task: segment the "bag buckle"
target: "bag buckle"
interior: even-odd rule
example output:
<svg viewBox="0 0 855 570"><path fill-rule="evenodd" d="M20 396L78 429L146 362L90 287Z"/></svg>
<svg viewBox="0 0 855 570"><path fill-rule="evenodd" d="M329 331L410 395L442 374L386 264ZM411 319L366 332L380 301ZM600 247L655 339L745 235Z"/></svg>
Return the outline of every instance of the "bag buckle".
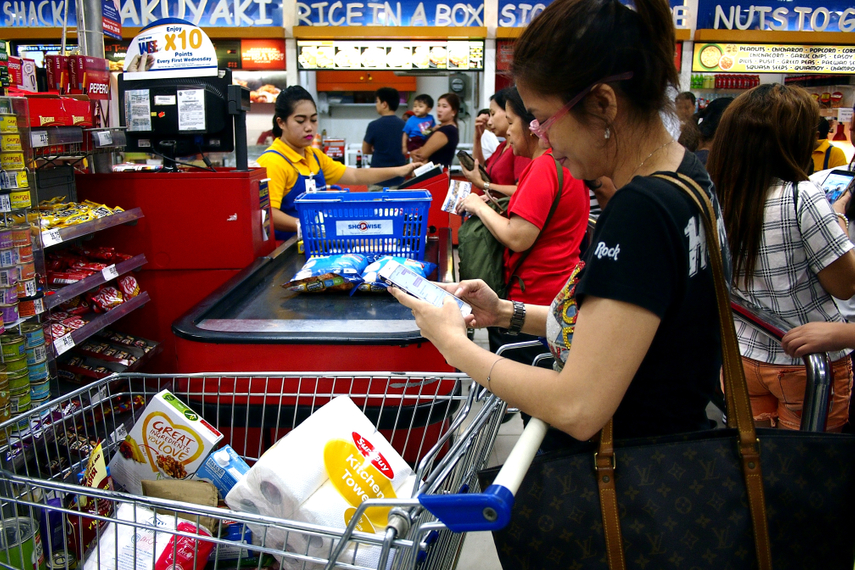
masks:
<svg viewBox="0 0 855 570"><path fill-rule="evenodd" d="M594 459L595 457L594 468L595 472L609 469L606 467L599 467L598 462L598 452L594 452ZM616 458L613 453L611 456L611 465L610 470L616 470Z"/></svg>

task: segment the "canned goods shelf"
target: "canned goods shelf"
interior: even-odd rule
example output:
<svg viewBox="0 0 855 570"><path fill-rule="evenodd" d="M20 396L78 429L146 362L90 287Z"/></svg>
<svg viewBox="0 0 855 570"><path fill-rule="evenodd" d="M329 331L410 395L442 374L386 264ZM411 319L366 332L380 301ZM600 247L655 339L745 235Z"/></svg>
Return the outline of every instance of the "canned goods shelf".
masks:
<svg viewBox="0 0 855 570"><path fill-rule="evenodd" d="M51 310L63 303L108 281L138 268L147 263L147 261L144 254L140 254L130 259L118 263L101 271L72 284L63 287L59 289L52 295L46 296L45 301L46 307Z"/></svg>
<svg viewBox="0 0 855 570"><path fill-rule="evenodd" d="M58 339L53 339L52 345L52 349L49 353L49 358L54 358L87 339L99 331L112 324L134 310L146 304L151 299L147 292L142 292L138 296L134 297L115 308L94 318L82 327Z"/></svg>
<svg viewBox="0 0 855 570"><path fill-rule="evenodd" d="M109 228L130 223L145 216L140 208L135 208L130 210L95 220L59 229L43 231L41 236L44 247L47 248L60 243L95 233Z"/></svg>

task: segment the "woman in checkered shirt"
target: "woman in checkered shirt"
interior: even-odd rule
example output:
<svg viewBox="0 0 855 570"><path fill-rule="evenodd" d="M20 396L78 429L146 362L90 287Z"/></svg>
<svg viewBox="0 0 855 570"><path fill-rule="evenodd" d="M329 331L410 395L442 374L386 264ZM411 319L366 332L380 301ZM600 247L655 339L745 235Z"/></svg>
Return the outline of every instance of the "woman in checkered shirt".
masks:
<svg viewBox="0 0 855 570"><path fill-rule="evenodd" d="M733 294L771 312L794 327L811 322L845 322L832 297L847 299L855 295L855 253L846 232L848 222L844 214L833 209L820 188L810 182L806 173L811 157L819 114L818 104L804 89L777 84L759 86L737 98L724 113L708 162L708 170L719 194L734 264ZM806 370L800 359L789 357L779 343L748 325L737 316L736 326L756 424L799 430L806 382ZM852 362L845 350L828 353L833 362L834 390L827 423L828 431L840 431L847 422L852 382Z"/></svg>

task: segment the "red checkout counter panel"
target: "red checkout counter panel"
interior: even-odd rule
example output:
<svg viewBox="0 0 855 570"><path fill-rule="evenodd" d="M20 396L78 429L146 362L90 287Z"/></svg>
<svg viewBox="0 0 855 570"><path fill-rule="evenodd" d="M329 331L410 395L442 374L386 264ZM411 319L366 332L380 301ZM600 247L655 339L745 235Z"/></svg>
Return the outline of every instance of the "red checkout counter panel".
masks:
<svg viewBox="0 0 855 570"><path fill-rule="evenodd" d="M173 324L179 373L213 372L348 371L447 372L454 371L437 350L421 336L411 312L386 293L326 294L294 294L281 287L305 264L306 257L297 251L297 243L292 239L269 256L258 259L180 318ZM445 227L435 235L428 237L425 260L438 264L430 279L453 282L453 266L450 231Z"/></svg>

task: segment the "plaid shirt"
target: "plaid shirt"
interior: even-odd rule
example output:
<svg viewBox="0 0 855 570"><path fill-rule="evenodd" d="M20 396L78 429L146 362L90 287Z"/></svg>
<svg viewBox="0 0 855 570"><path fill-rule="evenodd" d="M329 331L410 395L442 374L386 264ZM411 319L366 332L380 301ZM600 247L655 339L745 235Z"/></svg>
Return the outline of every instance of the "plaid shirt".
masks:
<svg viewBox="0 0 855 570"><path fill-rule="evenodd" d="M764 220L759 253L753 277L746 286L742 274L737 280L732 292L740 297L772 312L794 327L811 322L843 322L844 320L831 295L825 291L819 281L817 274L851 249L853 245L841 228L824 194L813 182L799 182L797 206L792 184L778 180L770 190L765 204ZM735 322L742 356L766 363L784 365L802 365L801 359L788 358L779 343L746 323L737 316ZM844 356L850 351L829 352L832 362Z"/></svg>

